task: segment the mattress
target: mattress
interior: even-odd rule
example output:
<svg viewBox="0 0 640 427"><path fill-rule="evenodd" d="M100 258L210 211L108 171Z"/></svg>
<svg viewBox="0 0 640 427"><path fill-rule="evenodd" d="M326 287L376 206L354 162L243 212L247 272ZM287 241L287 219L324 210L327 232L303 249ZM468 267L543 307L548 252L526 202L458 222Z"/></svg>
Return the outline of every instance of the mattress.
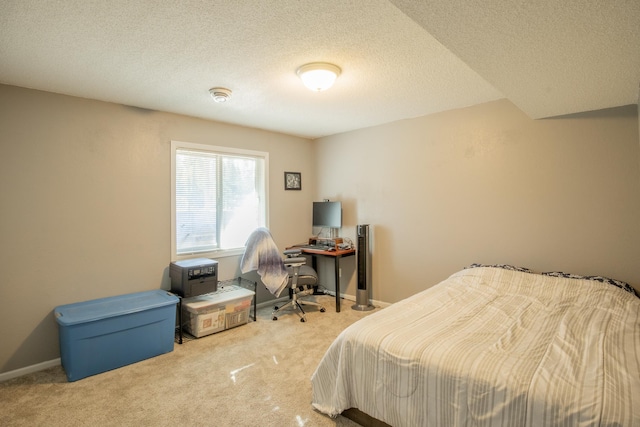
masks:
<svg viewBox="0 0 640 427"><path fill-rule="evenodd" d="M393 426L547 426L640 425L640 299L632 292L604 281L491 267L482 266L462 270L435 286L361 319L341 333L331 345L312 376L312 406L332 417L351 407Z"/></svg>

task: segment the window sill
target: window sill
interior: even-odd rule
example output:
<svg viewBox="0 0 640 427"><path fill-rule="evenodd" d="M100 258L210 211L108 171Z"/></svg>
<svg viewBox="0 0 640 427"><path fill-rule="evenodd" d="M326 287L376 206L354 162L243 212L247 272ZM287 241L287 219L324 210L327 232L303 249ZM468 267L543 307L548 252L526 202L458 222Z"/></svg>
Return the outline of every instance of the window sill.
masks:
<svg viewBox="0 0 640 427"><path fill-rule="evenodd" d="M177 261L182 260L196 258L208 258L213 259L229 257L235 256L239 256L243 255L245 251L244 247L240 248L236 248L230 249L218 250L207 252L201 252L182 254L173 256L173 261Z"/></svg>

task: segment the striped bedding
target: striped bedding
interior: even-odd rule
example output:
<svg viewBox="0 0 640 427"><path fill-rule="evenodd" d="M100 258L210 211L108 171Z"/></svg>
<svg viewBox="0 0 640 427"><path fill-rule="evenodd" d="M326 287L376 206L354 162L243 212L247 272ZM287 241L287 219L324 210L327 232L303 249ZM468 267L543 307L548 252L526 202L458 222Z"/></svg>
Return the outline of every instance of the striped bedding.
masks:
<svg viewBox="0 0 640 427"><path fill-rule="evenodd" d="M461 270L438 285L365 317L341 333L326 352L312 377L312 406L332 417L349 408L355 408L394 427L439 426L640 426L640 299L631 293L598 281L559 277L488 267Z"/></svg>

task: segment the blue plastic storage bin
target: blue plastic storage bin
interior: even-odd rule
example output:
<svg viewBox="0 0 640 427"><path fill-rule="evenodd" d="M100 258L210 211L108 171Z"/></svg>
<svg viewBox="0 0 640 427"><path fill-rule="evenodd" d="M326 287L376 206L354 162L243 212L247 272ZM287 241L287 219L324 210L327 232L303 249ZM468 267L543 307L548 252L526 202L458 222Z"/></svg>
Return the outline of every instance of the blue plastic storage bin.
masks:
<svg viewBox="0 0 640 427"><path fill-rule="evenodd" d="M59 326L60 349L62 364L69 381L74 381L172 351L174 343L176 308L178 297L165 291L155 290L99 299L60 306L55 308L54 313Z"/></svg>

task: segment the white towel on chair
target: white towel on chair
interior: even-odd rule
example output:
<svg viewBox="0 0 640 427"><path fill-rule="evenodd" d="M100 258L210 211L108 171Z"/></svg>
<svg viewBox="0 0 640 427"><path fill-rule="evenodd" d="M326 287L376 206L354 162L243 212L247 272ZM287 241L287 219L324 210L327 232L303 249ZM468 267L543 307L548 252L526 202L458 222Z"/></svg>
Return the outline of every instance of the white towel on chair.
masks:
<svg viewBox="0 0 640 427"><path fill-rule="evenodd" d="M246 244L246 249L241 262L241 272L245 273L256 270L265 286L277 298L288 283L288 271L284 265L282 257L268 229L262 227L255 230L249 237Z"/></svg>

